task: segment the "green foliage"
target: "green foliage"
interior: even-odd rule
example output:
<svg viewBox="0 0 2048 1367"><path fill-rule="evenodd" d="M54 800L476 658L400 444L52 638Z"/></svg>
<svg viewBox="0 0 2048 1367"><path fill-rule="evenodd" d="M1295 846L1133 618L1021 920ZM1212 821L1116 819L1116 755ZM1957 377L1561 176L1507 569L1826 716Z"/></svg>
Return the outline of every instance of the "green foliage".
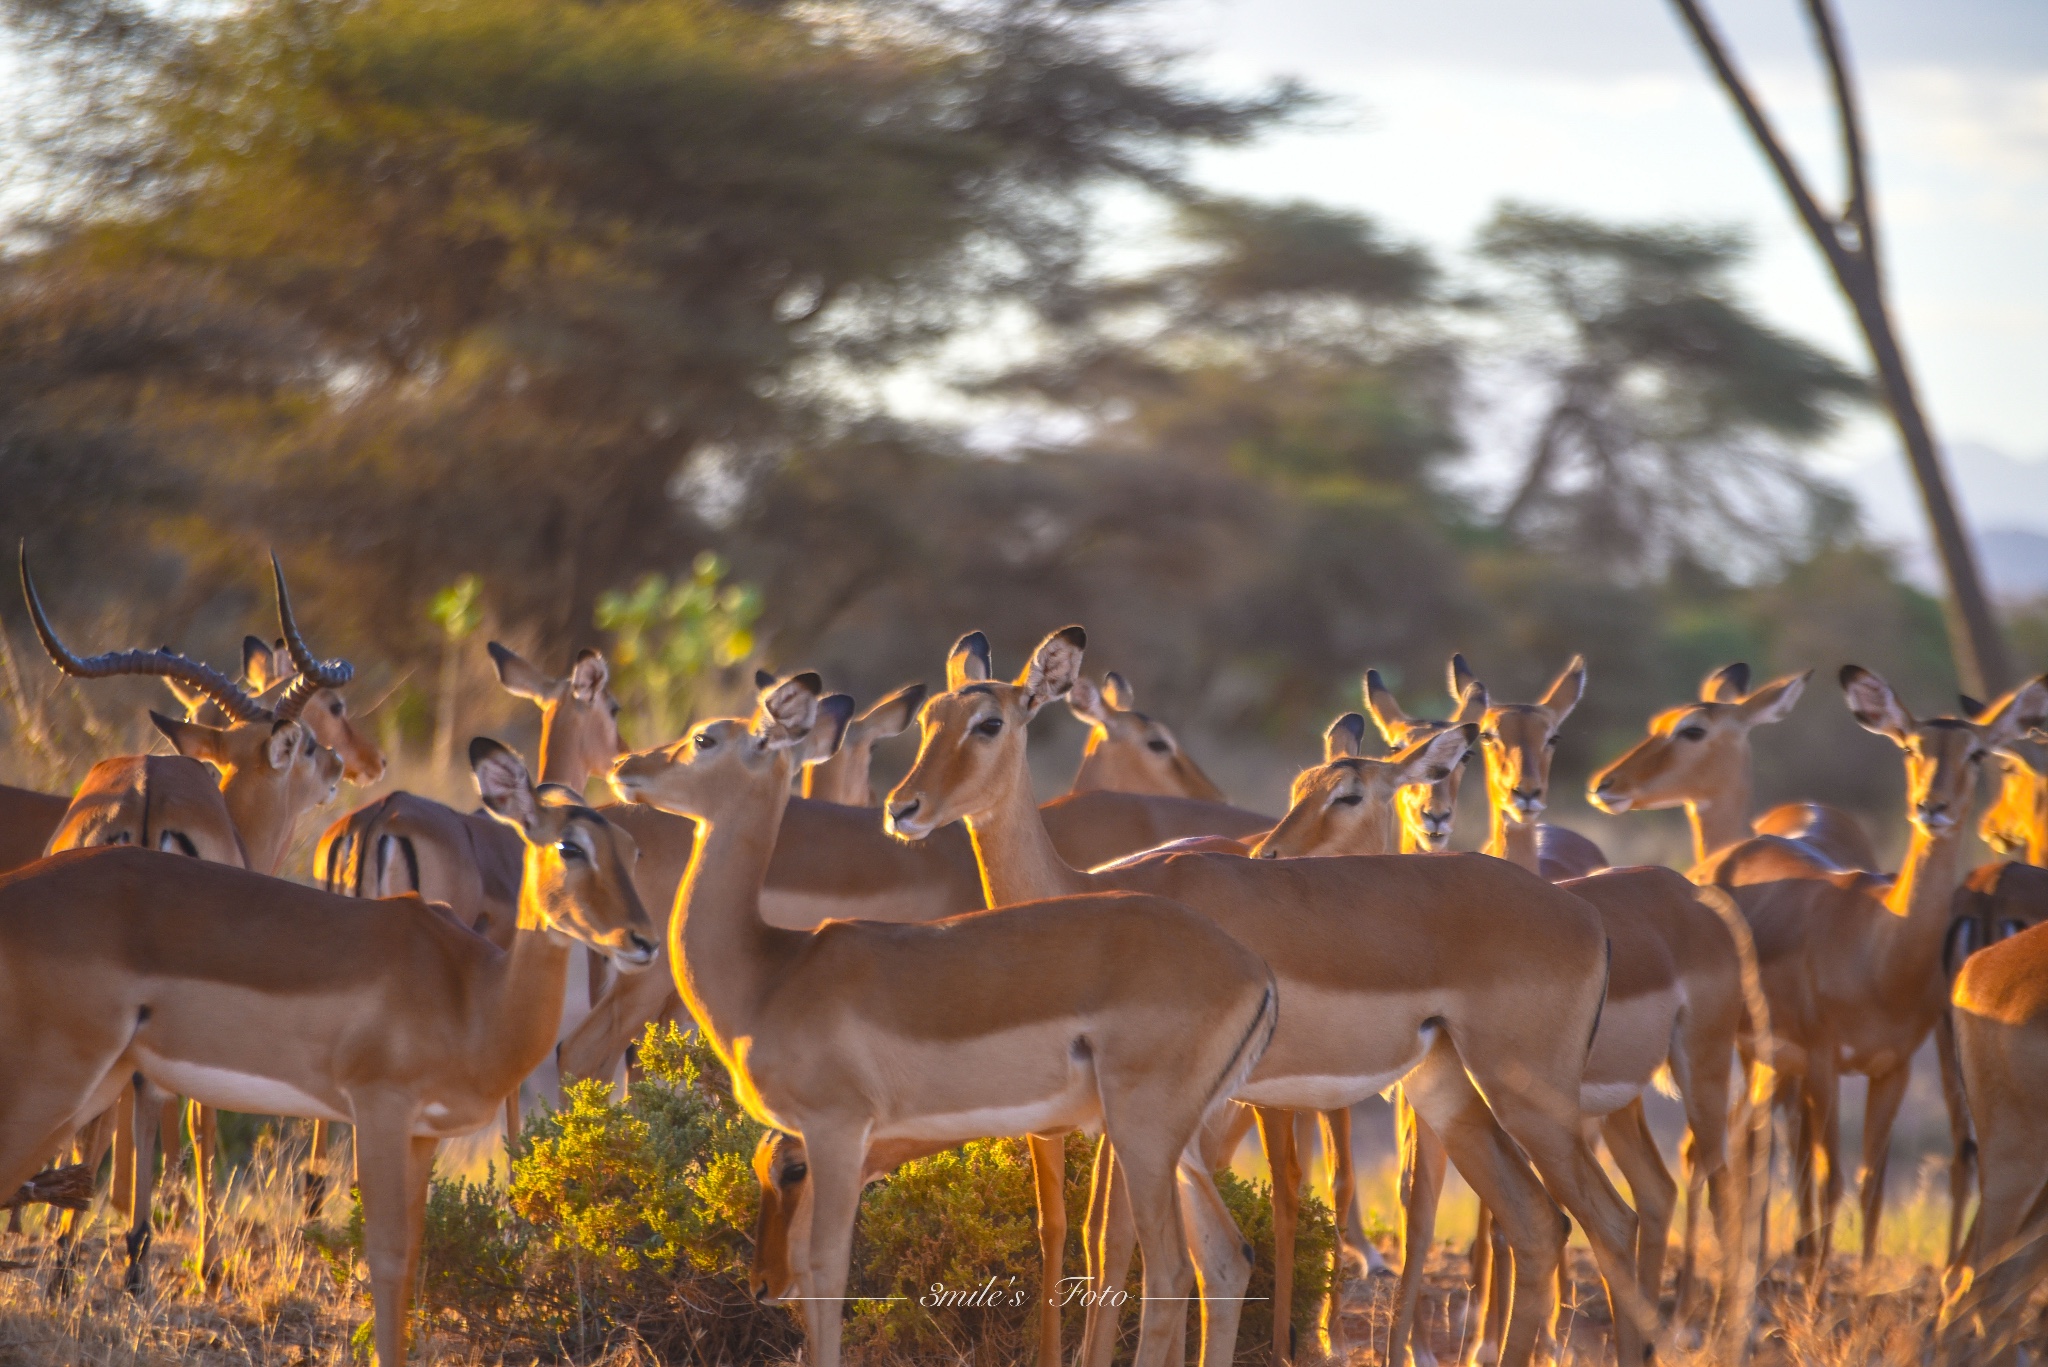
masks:
<svg viewBox="0 0 2048 1367"><path fill-rule="evenodd" d="M481 623L481 581L475 574L464 574L439 591L429 600L428 615L450 642L459 642L474 632Z"/></svg>
<svg viewBox="0 0 2048 1367"><path fill-rule="evenodd" d="M1240 1353L1250 1357L1252 1350L1270 1344L1273 1320L1274 1254L1270 1184L1243 1179L1228 1171L1217 1175L1217 1188L1237 1225L1254 1250L1255 1260L1238 1337ZM1312 1193L1304 1190L1297 1224L1290 1321L1301 1343L1309 1343L1321 1303L1329 1290L1338 1230L1331 1208Z"/></svg>
<svg viewBox="0 0 2048 1367"><path fill-rule="evenodd" d="M632 590L608 592L597 598L595 624L613 634L611 661L614 692L638 720L637 734L653 744L666 743L693 719L700 705L717 695L721 672L746 660L756 647L753 628L762 611L761 595L752 584L726 582L726 563L712 551L697 555L689 577L672 583L663 575L647 575Z"/></svg>

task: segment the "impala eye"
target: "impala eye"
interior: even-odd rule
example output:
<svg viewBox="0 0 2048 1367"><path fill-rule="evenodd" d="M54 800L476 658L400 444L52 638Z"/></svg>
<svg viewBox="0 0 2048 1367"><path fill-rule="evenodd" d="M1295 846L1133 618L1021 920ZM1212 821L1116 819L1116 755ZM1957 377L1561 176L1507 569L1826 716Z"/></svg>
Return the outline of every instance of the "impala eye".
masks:
<svg viewBox="0 0 2048 1367"><path fill-rule="evenodd" d="M1171 753L1172 747L1164 740L1154 739L1147 742L1148 749L1154 752L1164 754Z"/></svg>
<svg viewBox="0 0 2048 1367"><path fill-rule="evenodd" d="M1706 734L1705 728L1698 725L1690 725L1681 729L1676 733L1679 738L1688 741L1696 742L1705 738Z"/></svg>
<svg viewBox="0 0 2048 1367"><path fill-rule="evenodd" d="M1545 743L1547 747L1555 748L1559 742L1559 737L1555 735L1551 735L1547 739Z"/></svg>
<svg viewBox="0 0 2048 1367"><path fill-rule="evenodd" d="M565 861L575 862L588 860L588 856L581 846L571 839L565 838L557 843L556 847L557 851Z"/></svg>
<svg viewBox="0 0 2048 1367"><path fill-rule="evenodd" d="M986 737L993 737L999 735L1003 728L1003 719L999 717L990 717L976 724L974 728L974 733Z"/></svg>
<svg viewBox="0 0 2048 1367"><path fill-rule="evenodd" d="M1362 804L1362 794L1351 793L1338 796L1333 799L1333 805L1358 806Z"/></svg>
<svg viewBox="0 0 2048 1367"><path fill-rule="evenodd" d="M700 731L693 734L692 742L696 749L703 751L713 748L717 743L715 737L708 732Z"/></svg>
<svg viewBox="0 0 2048 1367"><path fill-rule="evenodd" d="M785 1168L780 1179L780 1185L792 1185L805 1179L808 1173L807 1163L794 1163Z"/></svg>

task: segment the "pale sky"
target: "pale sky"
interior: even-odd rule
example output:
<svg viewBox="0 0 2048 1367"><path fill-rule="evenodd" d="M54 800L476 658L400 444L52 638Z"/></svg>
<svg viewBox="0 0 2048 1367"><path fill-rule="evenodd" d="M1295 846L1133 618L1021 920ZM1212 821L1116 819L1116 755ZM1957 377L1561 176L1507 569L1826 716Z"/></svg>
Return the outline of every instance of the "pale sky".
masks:
<svg viewBox="0 0 2048 1367"><path fill-rule="evenodd" d="M1866 369L1868 357L1819 256L1665 0L1171 0L1153 12L1152 26L1195 56L1195 69L1227 89L1293 74L1336 100L1305 127L1196 161L1196 178L1221 190L1354 206L1454 259L1498 200L1513 198L1619 220L1709 220L1747 227L1758 248L1744 291L1777 323ZM1964 498L1983 524L2048 530L2048 230L2048 2L2037 0L1837 0L1858 75L1895 311L1939 438L1969 451ZM1708 0L1709 7L1824 203L1839 196L1833 122L1798 0ZM1895 444L1885 426L1866 421L1836 439L1824 460L1866 493L1875 526L1890 534L1918 532Z"/></svg>

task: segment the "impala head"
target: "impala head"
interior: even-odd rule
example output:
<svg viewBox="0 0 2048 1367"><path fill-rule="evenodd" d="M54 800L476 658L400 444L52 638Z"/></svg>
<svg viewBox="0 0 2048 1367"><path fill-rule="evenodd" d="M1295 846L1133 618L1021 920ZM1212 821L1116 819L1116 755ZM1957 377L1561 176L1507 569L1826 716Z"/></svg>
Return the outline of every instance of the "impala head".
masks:
<svg viewBox="0 0 2048 1367"><path fill-rule="evenodd" d="M1491 806L1503 819L1516 824L1533 824L1546 806L1551 764L1560 728L1582 696L1587 676L1583 657L1574 657L1539 702L1528 704L1491 704L1479 723ZM1461 690L1473 678L1461 654L1452 658L1453 684Z"/></svg>
<svg viewBox="0 0 2048 1367"><path fill-rule="evenodd" d="M2000 780L1999 794L1980 822L1980 834L1986 843L2005 856L2031 856L2048 844L2048 734L2037 731L2028 736L2005 741L1992 754Z"/></svg>
<svg viewBox="0 0 2048 1367"><path fill-rule="evenodd" d="M169 650L112 652L79 658L58 638L48 620L28 566L24 546L20 564L24 592L35 629L47 652L62 671L78 679L150 674L173 682L217 708L228 722L222 726L174 720L152 712L151 720L181 754L210 763L220 770L222 794L250 853L252 868L271 873L289 845L292 828L301 814L333 797L343 773L342 759L318 741L302 717L305 708L319 693L339 688L353 679L353 668L344 660L319 660L307 647L295 619L281 568L272 556L280 628L296 672L270 703L263 702L219 671Z"/></svg>
<svg viewBox="0 0 2048 1367"><path fill-rule="evenodd" d="M1045 638L1015 682L993 680L987 639L977 631L957 642L947 661L947 691L928 700L921 715L921 746L914 766L886 801L886 829L900 838L913 841L954 820L987 814L1013 797L1017 784L1030 784L1025 755L1027 725L1046 704L1066 695L1078 679L1087 636L1080 626L1070 626Z"/></svg>
<svg viewBox="0 0 2048 1367"><path fill-rule="evenodd" d="M1754 727L1783 720L1798 702L1812 671L1786 676L1750 690L1750 666L1738 662L1716 671L1702 680L1698 701L1664 711L1650 720L1647 737L1589 780L1589 801L1606 813L1664 809L1710 799L1712 795L1746 783L1750 760L1749 733Z"/></svg>
<svg viewBox="0 0 2048 1367"><path fill-rule="evenodd" d="M796 765L822 762L836 750L853 709L848 695L821 696L822 684L817 673L805 672L762 688L753 717L718 719L699 723L671 746L621 756L611 767L610 782L622 801L640 803L676 814L715 821L733 806L768 796L785 797Z"/></svg>
<svg viewBox="0 0 2048 1367"><path fill-rule="evenodd" d="M534 785L519 754L489 737L476 737L468 747L472 773L484 806L493 816L519 833L526 849L521 888L521 925L535 915L545 928L567 936L608 957L624 972L647 968L656 956L656 931L640 899L631 875L639 853L632 836L586 805L581 794L557 784Z"/></svg>
<svg viewBox="0 0 2048 1367"><path fill-rule="evenodd" d="M754 1249L749 1272L749 1287L757 1302L772 1305L799 1293L800 1269L808 1263L810 1220L807 1152L802 1137L771 1130L760 1138L752 1163L760 1185L759 1211L753 1235Z"/></svg>
<svg viewBox="0 0 2048 1367"><path fill-rule="evenodd" d="M1892 740L1905 753L1909 819L1918 830L1935 837L1954 833L1967 816L1979 764L1994 750L2048 720L2048 675L2030 680L1987 706L1971 719L1943 717L1917 722L1881 677L1856 665L1846 665L1839 674L1848 707L1862 727Z"/></svg>
<svg viewBox="0 0 2048 1367"><path fill-rule="evenodd" d="M913 683L896 690L847 725L837 752L828 759L806 766L803 772L803 795L808 798L852 806L875 806L879 800L869 783L873 745L904 732L914 720L928 690L924 683ZM772 676L757 675L757 684L773 683Z"/></svg>
<svg viewBox="0 0 2048 1367"><path fill-rule="evenodd" d="M1084 676L1076 679L1066 697L1070 710L1091 728L1072 791L1106 791L1223 801L1223 793L1185 753L1173 733L1162 723L1135 709L1134 691L1119 673L1108 673L1099 687Z"/></svg>
<svg viewBox="0 0 2048 1367"><path fill-rule="evenodd" d="M608 666L602 654L592 648L580 651L565 678L552 678L503 645L495 641L486 644L503 687L513 695L530 699L543 710L540 750L543 782L560 783L579 790L593 777L606 773L623 749L616 724L620 706L608 687Z"/></svg>
<svg viewBox="0 0 2048 1367"><path fill-rule="evenodd" d="M1457 663L1450 668L1450 693L1457 706L1450 720L1410 719L1376 670L1368 670L1364 682L1364 698L1368 712L1390 750L1400 751L1429 736L1469 723L1476 725L1488 710L1486 687L1475 679L1460 678ZM1452 832L1456 804L1465 764L1471 760L1469 745L1463 759L1439 780L1403 787L1396 800L1402 829L1408 833L1413 848L1432 851L1446 849Z"/></svg>
<svg viewBox="0 0 2048 1367"><path fill-rule="evenodd" d="M311 693L299 718L319 742L340 756L346 780L364 787L380 781L387 767L381 750L352 724L342 692L324 686ZM279 636L273 644L251 634L243 642L243 681L260 702L273 701L298 675L287 639ZM176 679L166 679L167 686L185 708L188 722L218 721L220 713L206 693Z"/></svg>
<svg viewBox="0 0 2048 1367"><path fill-rule="evenodd" d="M1425 732L1386 759L1360 757L1365 720L1354 712L1338 719L1325 735L1325 762L1300 774L1294 782L1287 816L1252 849L1253 857L1273 858L1318 855L1375 855L1401 852L1401 826L1398 798L1407 791L1426 790L1454 774L1475 741L1478 726L1471 722Z"/></svg>

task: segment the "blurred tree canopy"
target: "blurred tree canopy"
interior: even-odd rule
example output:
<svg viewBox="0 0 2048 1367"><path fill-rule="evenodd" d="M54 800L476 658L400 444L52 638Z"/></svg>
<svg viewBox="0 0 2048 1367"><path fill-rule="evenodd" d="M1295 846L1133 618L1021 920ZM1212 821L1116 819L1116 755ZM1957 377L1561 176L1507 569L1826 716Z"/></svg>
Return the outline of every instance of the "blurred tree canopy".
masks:
<svg viewBox="0 0 2048 1367"><path fill-rule="evenodd" d="M560 662L586 643L646 654L720 604L720 665L741 637L764 664L816 666L861 698L936 670L950 639L986 628L1007 665L1051 626L1088 623L1092 666L1121 668L1185 735L1284 743L1295 759L1377 664L1422 712L1440 711L1443 657L1465 649L1504 697L1532 691L1577 650L1592 659L1594 685L1565 742L1566 771L1584 771L1730 658L1778 671L1859 659L1932 705L1950 688L1937 611L1858 532L1852 505L1799 459L1866 390L1842 363L1762 322L1737 289L1744 243L1722 228L1601 224L1518 205L1501 209L1462 273L1355 212L1207 195L1180 171L1191 148L1246 141L1312 103L1292 85L1234 97L1201 90L1129 21L1130 0L254 0L227 8L105 0L0 0L0 13L51 89L34 134L46 180L0 263L0 535L30 537L52 599L120 605L146 637L225 656L262 606L261 548L279 546L323 652L352 651L386 681L439 660L432 594L474 574L477 619ZM1763 788L1868 803L1895 780L1896 760L1857 741L1843 711L1819 700L1768 758ZM1506 490L1475 485L1474 417L1504 373L1535 409ZM989 422L946 426L871 397L904 373L943 382ZM1103 221L1111 190L1170 228L1139 243ZM644 725L690 703L650 675Z"/></svg>

